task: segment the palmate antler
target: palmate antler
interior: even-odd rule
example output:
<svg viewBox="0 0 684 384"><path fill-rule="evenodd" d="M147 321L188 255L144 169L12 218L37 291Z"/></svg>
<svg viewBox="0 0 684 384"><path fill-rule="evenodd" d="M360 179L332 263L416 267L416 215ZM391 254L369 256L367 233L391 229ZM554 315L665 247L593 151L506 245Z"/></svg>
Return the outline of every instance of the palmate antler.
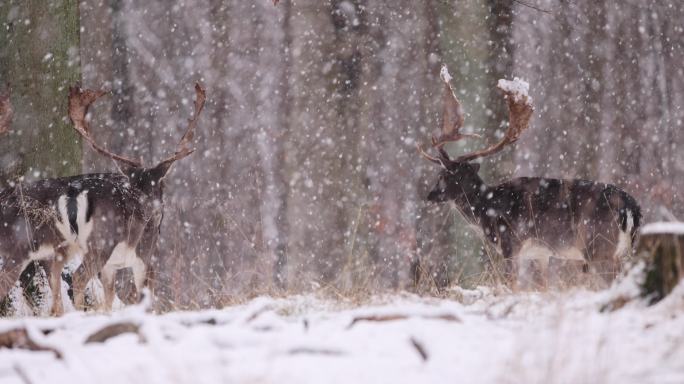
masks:
<svg viewBox="0 0 684 384"><path fill-rule="evenodd" d="M439 151L439 159L427 154L423 148L419 146L421 155L434 163L441 164L446 161L450 161L448 155L442 146L448 142L457 141L467 137L480 137L477 135L459 133L465 120L460 102L457 98L450 83L451 77L447 69L446 65L441 67L440 77L444 83L443 106L441 130L439 137L431 136L432 147Z"/></svg>
<svg viewBox="0 0 684 384"><path fill-rule="evenodd" d="M13 117L13 110L10 98L10 91L9 88L6 95L0 95L0 134L6 133L11 126L12 121Z"/></svg>
<svg viewBox="0 0 684 384"><path fill-rule="evenodd" d="M97 143L93 137L86 117L88 112L89 106L100 97L107 93L106 91L85 89L84 91L78 86L70 87L69 94L69 116L77 133L96 151L105 156L131 167L139 168L143 167L142 162L119 155L112 152ZM205 91L197 82L195 86L196 96L194 107L194 113L192 118L188 119L188 127L178 144L174 154L161 162L160 164L168 165L191 154L195 150L189 146L193 140L198 118L204 106L206 99Z"/></svg>
<svg viewBox="0 0 684 384"><path fill-rule="evenodd" d="M77 85L69 88L68 111L69 116L77 133L96 151L105 156L131 167L142 167L142 162L128 158L114 153L101 146L95 141L91 135L91 131L87 119L88 109L93 102L108 92L107 91L99 90L91 90L89 89L83 90Z"/></svg>
<svg viewBox="0 0 684 384"><path fill-rule="evenodd" d="M497 153L506 146L517 141L523 131L528 127L533 111L532 100L527 93L529 85L516 77L513 81L500 80L496 86L503 91L508 104L509 114L509 125L504 137L501 141L484 149L460 156L453 161L442 147L446 143L460 140L467 137L480 137L477 135L460 133L464 120L460 103L454 94L450 84L451 79L445 66L442 66L441 77L445 84L445 92L443 100L444 109L441 134L438 138L432 137L432 146L438 150L439 157L430 156L420 146L419 149L422 156L435 163L445 165L452 162L465 162Z"/></svg>

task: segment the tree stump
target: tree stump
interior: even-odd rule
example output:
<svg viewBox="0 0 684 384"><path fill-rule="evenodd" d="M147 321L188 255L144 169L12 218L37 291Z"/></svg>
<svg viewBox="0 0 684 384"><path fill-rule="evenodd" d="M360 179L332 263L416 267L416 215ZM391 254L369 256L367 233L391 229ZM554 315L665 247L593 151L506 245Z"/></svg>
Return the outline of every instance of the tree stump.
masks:
<svg viewBox="0 0 684 384"><path fill-rule="evenodd" d="M678 222L665 222L661 223L651 223L642 228L636 257L646 262L645 276L641 286L642 296L648 298L651 303L655 303L666 297L684 277L684 223Z"/></svg>

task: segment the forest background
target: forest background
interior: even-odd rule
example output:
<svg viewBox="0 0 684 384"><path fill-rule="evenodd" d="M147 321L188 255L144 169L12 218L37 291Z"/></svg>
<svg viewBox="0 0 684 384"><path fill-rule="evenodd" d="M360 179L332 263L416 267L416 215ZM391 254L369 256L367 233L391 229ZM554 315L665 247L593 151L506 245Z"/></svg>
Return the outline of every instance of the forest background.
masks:
<svg viewBox="0 0 684 384"><path fill-rule="evenodd" d="M581 178L614 183L638 198L647 221L683 218L684 158L682 124L684 117L684 3L676 1L509 0L465 0L461 1L283 0L276 6L266 0L135 1L131 0L55 0L40 2L10 0L0 3L0 84L10 83L15 113L13 132L0 140L0 185L85 172L115 171L114 165L83 146L71 130L66 115L66 87L80 80L85 87L110 89L112 93L92 109L94 137L114 151L152 162L172 151L190 113L195 80L205 85L209 98L197 132L197 153L177 164L166 180L165 211L156 261L158 298L173 306L212 306L265 292L322 290L341 295L387 289L411 289L434 292L451 284L476 285L487 279L488 252L452 208L423 201L439 170L416 154L416 144L428 142L429 135L439 126L441 87L438 70L447 63L467 116L465 131L484 135L489 143L502 136L507 120L505 105L495 85L499 78L521 77L529 82L536 109L531 125L515 147L483 161L483 177L492 185L514 176ZM447 147L452 154L483 146L485 142L472 141Z"/></svg>

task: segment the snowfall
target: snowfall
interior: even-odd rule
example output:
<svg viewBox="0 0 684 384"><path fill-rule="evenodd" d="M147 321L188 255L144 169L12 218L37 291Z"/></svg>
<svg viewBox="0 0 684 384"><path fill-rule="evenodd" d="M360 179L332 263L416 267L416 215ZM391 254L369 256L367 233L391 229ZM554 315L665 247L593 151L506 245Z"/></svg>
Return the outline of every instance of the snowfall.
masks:
<svg viewBox="0 0 684 384"><path fill-rule="evenodd" d="M652 306L635 297L635 286L629 276L608 290L596 292L581 290L562 292L499 292L483 287L472 290L454 288L446 298L429 298L399 293L362 300L325 299L312 295L278 298L262 297L220 310L149 314L145 302L107 314L71 312L60 318L20 318L0 320L0 333L21 328L42 350L0 349L0 383L8 383L266 383L538 383L684 383L684 283L662 301Z"/></svg>

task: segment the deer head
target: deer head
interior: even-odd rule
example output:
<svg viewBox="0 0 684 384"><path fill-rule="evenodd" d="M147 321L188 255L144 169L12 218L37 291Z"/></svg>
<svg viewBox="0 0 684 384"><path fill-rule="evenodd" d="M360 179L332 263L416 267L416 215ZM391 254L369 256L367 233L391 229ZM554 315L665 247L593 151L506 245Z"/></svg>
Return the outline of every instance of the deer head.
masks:
<svg viewBox="0 0 684 384"><path fill-rule="evenodd" d="M441 132L438 137L432 136L432 147L438 151L438 156L431 156L419 145L419 150L422 156L434 163L440 165L443 169L435 186L428 195L427 200L434 202L442 202L461 198L465 198L482 190L484 184L478 173L480 165L471 161L481 157L485 157L499 152L505 147L516 142L524 130L528 127L533 111L532 100L527 94L527 84L517 79L513 81L500 80L497 86L503 92L508 105L509 113L509 124L503 139L497 143L483 149L462 155L452 160L444 148L445 143L458 141L468 137L479 137L478 135L461 133L461 129L465 120L460 103L454 93L450 83L451 79L445 65L441 71L441 77L445 84L443 100L443 110Z"/></svg>
<svg viewBox="0 0 684 384"><path fill-rule="evenodd" d="M140 160L132 159L112 152L100 145L93 139L87 116L90 104L108 92L97 90L82 89L78 86L70 87L68 106L69 116L77 133L97 152L113 160L117 165L120 171L129 178L131 185L148 194L158 190L160 194L161 182L175 162L193 153L195 149L190 147L196 127L198 118L204 106L206 98L205 90L197 83L195 87L196 98L194 104L194 114L188 121L188 126L177 146L175 153L152 167L145 167Z"/></svg>

